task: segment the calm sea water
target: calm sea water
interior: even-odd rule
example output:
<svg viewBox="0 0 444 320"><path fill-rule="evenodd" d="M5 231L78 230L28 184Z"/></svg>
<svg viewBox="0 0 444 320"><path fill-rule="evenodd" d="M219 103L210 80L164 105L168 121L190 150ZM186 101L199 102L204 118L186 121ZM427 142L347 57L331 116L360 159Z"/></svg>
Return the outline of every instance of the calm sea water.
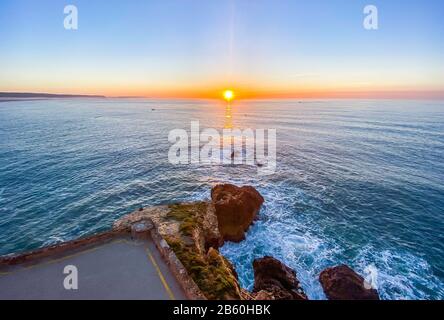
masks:
<svg viewBox="0 0 444 320"><path fill-rule="evenodd" d="M139 207L179 201L209 198L209 190L215 183L226 182L254 185L267 198L259 220L248 232L247 240L239 244L228 243L220 250L234 263L244 287L251 288L253 283L252 261L257 257L272 255L282 260L296 270L305 290L312 299L325 299L317 279L318 275L325 267L347 263L363 275L365 267L372 266L377 269L379 291L384 299L444 299L444 102L368 101L286 101L236 102L228 118L224 104L207 101L96 100L47 100L0 103L0 255L27 250L93 233L110 227L115 219ZM190 130L190 120L200 120L201 127L277 128L277 172L272 176L258 176L255 168L244 166L175 166L168 163L168 132L176 127Z"/></svg>

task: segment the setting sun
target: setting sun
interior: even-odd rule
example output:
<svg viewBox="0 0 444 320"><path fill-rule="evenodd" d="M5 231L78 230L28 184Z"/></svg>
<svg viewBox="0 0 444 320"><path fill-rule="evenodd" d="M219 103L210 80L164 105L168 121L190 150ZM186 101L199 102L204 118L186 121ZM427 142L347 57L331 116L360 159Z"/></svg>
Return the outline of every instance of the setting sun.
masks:
<svg viewBox="0 0 444 320"><path fill-rule="evenodd" d="M231 90L225 90L223 94L225 100L228 102L232 101L234 98L234 92Z"/></svg>

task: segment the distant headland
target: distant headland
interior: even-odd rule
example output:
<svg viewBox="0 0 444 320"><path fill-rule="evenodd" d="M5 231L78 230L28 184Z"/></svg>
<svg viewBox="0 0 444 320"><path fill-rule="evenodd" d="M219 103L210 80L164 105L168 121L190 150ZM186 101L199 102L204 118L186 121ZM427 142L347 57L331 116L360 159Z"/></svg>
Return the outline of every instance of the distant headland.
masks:
<svg viewBox="0 0 444 320"><path fill-rule="evenodd" d="M106 96L98 95L85 95L63 94L59 94L39 93L17 92L0 92L0 102L9 101L21 100L28 99L26 100L33 99L39 99L66 98L106 98Z"/></svg>

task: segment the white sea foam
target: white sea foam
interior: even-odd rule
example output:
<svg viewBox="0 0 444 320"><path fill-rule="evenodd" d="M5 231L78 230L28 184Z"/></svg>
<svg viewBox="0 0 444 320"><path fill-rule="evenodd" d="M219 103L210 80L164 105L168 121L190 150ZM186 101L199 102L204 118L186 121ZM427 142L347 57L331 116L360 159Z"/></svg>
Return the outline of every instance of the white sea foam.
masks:
<svg viewBox="0 0 444 320"><path fill-rule="evenodd" d="M370 245L361 248L352 260L348 260L346 248L342 247L322 231L323 227L308 216L301 217L301 213L291 211L288 206L288 200L284 193L278 193L274 190L260 190L268 200L261 213L261 220L251 227L247 235L246 240L238 244L232 243L225 244L221 251L235 266L242 286L250 290L253 288L254 278L252 263L254 259L269 255L279 259L295 270L303 288L310 299L326 299L325 295L318 280L320 272L327 267L343 264L348 264L364 277L366 268L372 265L377 271L378 290L382 299L429 299L435 297L444 297L444 284L432 273L430 265L424 260L408 252L395 252L391 250L385 250L381 251ZM299 201L307 202L302 191L299 194Z"/></svg>
<svg viewBox="0 0 444 320"><path fill-rule="evenodd" d="M372 264L378 269L378 290L381 298L386 299L406 300L419 299L423 300L435 298L444 299L444 284L437 277L433 275L430 265L424 259L407 252L395 252L391 250L378 251L370 245L361 250L353 262L357 271L363 273L366 266Z"/></svg>

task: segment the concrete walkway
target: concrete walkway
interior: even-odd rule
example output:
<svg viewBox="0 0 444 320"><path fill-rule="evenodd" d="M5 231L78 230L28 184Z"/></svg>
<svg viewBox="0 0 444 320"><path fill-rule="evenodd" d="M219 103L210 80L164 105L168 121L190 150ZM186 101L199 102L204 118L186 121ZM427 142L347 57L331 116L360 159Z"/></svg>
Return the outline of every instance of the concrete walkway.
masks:
<svg viewBox="0 0 444 320"><path fill-rule="evenodd" d="M54 299L98 299L103 300L116 299L157 300L186 299L179 285L162 259L153 242L149 240L143 240L133 241L128 237L101 244L82 250L43 260L36 265L26 266L16 266L7 270L0 270L0 299L35 299L39 300ZM64 268L69 265L75 266L78 271L78 290L65 290L64 281L67 275L63 273Z"/></svg>

